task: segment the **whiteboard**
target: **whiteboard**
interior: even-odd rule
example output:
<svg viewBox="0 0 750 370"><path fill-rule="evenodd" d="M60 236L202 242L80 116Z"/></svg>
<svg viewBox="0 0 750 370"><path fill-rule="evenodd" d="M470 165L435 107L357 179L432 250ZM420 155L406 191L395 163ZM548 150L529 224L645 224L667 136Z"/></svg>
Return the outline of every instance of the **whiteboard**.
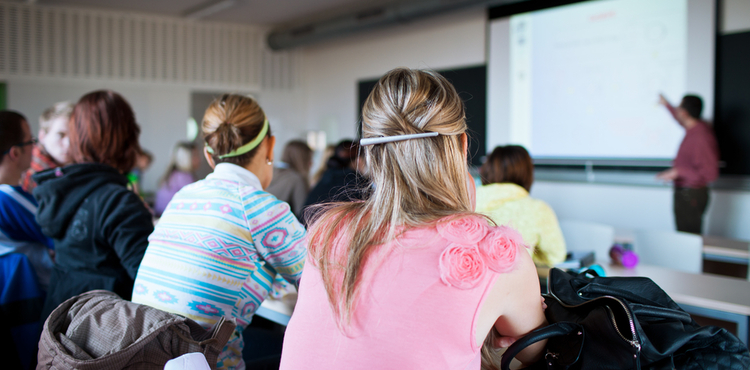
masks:
<svg viewBox="0 0 750 370"><path fill-rule="evenodd" d="M491 21L489 26L487 146L489 150L499 145L523 144L535 158L669 159L675 155L684 132L664 107L657 104L659 93L664 94L675 106L686 93L699 94L704 100L703 116L710 121L713 114L714 74L715 7L713 0L600 0L580 3L515 15Z"/></svg>

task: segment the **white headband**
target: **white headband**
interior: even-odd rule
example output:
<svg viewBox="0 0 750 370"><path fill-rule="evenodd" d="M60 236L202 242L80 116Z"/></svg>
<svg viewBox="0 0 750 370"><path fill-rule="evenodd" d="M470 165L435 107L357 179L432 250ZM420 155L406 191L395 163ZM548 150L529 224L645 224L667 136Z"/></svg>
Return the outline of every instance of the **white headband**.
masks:
<svg viewBox="0 0 750 370"><path fill-rule="evenodd" d="M402 141L413 139L438 136L440 134L437 132L426 132L428 133L410 134L400 135L388 136L369 138L364 138L360 140L360 145L365 146L378 144L391 142Z"/></svg>

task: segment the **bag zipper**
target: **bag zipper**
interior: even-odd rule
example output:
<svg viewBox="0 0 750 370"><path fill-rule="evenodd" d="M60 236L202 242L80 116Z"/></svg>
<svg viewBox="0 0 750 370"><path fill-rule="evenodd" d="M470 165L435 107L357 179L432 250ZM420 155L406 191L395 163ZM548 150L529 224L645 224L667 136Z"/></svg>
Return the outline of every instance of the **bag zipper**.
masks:
<svg viewBox="0 0 750 370"><path fill-rule="evenodd" d="M635 348L637 353L639 353L641 349L641 345L637 339L631 340L627 340L621 332L616 322L616 319L614 313L610 307L605 306L609 314L613 324L618 334L622 339L631 344ZM626 311L630 325L631 333L633 333L633 338L636 338L634 321L632 319L628 311ZM618 302L622 304L622 302Z"/></svg>
<svg viewBox="0 0 750 370"><path fill-rule="evenodd" d="M632 336L632 340L627 339L620 330L613 312L611 308L605 305L607 309L614 327L620 337L636 349L636 360L641 350L641 345L638 339L635 327L635 323L633 317L628 308L622 301L615 297L607 296L596 297L578 305L568 305L564 303L551 290L547 293L557 300L562 306L569 308L573 308L581 306L602 298L608 298L617 302L622 306L628 319L630 329Z"/></svg>

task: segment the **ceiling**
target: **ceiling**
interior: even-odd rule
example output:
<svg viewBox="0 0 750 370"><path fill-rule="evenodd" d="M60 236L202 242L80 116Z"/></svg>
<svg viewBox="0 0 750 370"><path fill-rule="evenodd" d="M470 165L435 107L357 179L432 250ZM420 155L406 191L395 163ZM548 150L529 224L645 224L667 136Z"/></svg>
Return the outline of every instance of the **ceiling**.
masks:
<svg viewBox="0 0 750 370"><path fill-rule="evenodd" d="M220 8L225 5L226 7L200 19L210 21L242 23L270 27L321 19L388 3L398 2L394 0L124 0L29 0L25 2L33 2L44 5L69 6L95 9L129 11L179 17L183 17L188 13L215 5Z"/></svg>

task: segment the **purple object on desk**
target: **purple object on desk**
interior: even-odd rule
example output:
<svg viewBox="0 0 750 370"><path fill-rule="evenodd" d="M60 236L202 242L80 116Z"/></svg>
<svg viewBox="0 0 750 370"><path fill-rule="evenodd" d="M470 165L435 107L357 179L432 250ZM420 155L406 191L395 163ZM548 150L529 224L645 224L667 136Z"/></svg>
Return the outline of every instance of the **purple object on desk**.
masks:
<svg viewBox="0 0 750 370"><path fill-rule="evenodd" d="M637 265L639 260L638 256L635 252L626 249L619 245L614 245L610 250L610 256L612 260L615 264L621 265L627 268L632 268Z"/></svg>

